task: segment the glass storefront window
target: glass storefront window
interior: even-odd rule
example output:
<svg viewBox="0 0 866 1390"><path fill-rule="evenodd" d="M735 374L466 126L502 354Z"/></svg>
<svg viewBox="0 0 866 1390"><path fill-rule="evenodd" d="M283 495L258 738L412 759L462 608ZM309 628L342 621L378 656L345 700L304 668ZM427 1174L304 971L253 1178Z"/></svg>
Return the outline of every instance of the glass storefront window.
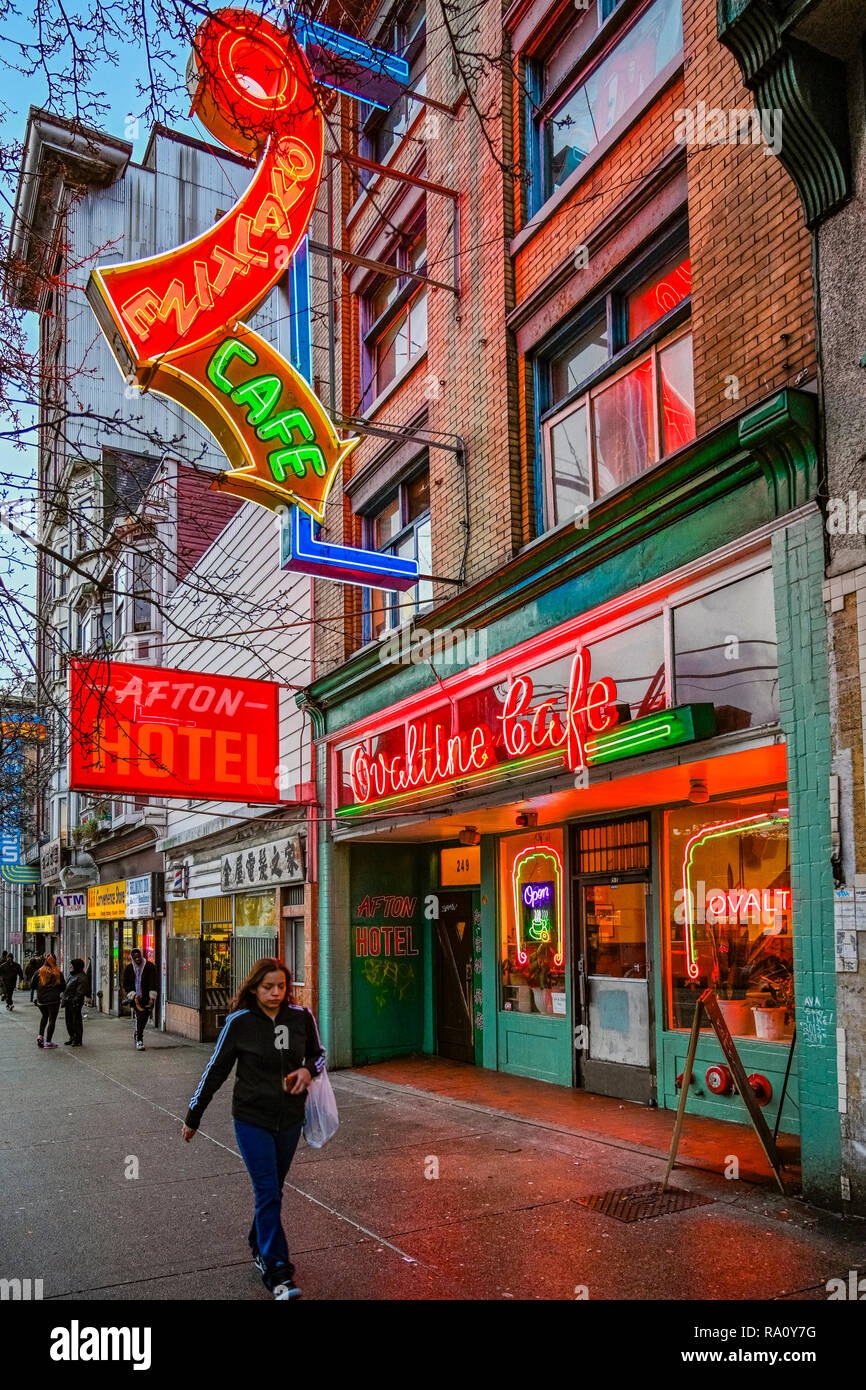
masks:
<svg viewBox="0 0 866 1390"><path fill-rule="evenodd" d="M674 635L676 704L711 701L714 705L719 733L776 722L779 712L777 649L772 571L768 569L674 608Z"/></svg>
<svg viewBox="0 0 866 1390"><path fill-rule="evenodd" d="M271 893L236 895L234 901L234 917L235 935L257 937L271 934L276 935L276 907L275 892Z"/></svg>
<svg viewBox="0 0 866 1390"><path fill-rule="evenodd" d="M666 706L664 621L660 615L647 621L590 645L593 677L612 676L616 684L618 705L628 704L629 718L638 719Z"/></svg>
<svg viewBox="0 0 866 1390"><path fill-rule="evenodd" d="M717 992L720 1007L732 1035L790 1043L794 1022L793 955L788 811L786 793L781 791L671 810L665 814L667 876L666 937L668 1022L672 1028L691 1028L697 998L708 985Z"/></svg>
<svg viewBox="0 0 866 1390"><path fill-rule="evenodd" d="M566 1012L564 924L563 913L563 830L556 829L500 839L500 916L501 930L502 1008L508 1011L564 1016Z"/></svg>
<svg viewBox="0 0 866 1390"><path fill-rule="evenodd" d="M192 899L173 902L170 904L169 927L169 934L176 937L182 937L201 936L201 899Z"/></svg>

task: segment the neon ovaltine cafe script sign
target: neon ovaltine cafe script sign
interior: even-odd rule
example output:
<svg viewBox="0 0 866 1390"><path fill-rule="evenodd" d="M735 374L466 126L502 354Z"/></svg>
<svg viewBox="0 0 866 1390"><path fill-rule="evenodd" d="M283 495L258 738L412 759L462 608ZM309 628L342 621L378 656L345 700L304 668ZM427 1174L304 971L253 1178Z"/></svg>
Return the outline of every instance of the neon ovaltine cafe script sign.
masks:
<svg viewBox="0 0 866 1390"><path fill-rule="evenodd" d="M194 112L208 131L228 149L259 161L249 186L223 218L195 239L164 254L94 270L88 285L88 298L115 357L129 381L175 400L206 424L226 454L232 470L219 476L217 487L270 508L292 501L319 520L341 461L359 440L339 440L327 414L305 381L271 345L243 322L280 279L306 233L322 174L324 142L323 120L308 62L292 36L255 13L225 8L208 15L198 30L186 75Z"/></svg>

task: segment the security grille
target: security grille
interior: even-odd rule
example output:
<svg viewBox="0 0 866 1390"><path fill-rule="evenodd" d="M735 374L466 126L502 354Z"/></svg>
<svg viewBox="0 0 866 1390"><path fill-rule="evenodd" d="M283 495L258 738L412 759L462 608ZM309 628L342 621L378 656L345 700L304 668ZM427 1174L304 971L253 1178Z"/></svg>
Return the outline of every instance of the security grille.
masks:
<svg viewBox="0 0 866 1390"><path fill-rule="evenodd" d="M167 945L167 1002L198 1009L201 1002L201 939L197 937L169 937Z"/></svg>
<svg viewBox="0 0 866 1390"><path fill-rule="evenodd" d="M231 963L232 995L236 995L241 984L257 961L265 957L275 957L277 952L277 938L271 934L267 936L248 937L234 936L232 942L232 959Z"/></svg>
<svg viewBox="0 0 866 1390"><path fill-rule="evenodd" d="M640 872L649 869L649 822L644 818L599 825L578 827L578 872L582 874Z"/></svg>

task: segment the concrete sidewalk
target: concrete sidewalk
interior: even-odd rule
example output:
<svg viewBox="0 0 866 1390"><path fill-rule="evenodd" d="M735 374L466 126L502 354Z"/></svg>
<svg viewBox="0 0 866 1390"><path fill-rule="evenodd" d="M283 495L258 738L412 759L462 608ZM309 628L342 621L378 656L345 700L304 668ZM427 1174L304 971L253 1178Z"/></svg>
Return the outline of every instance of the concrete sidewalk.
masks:
<svg viewBox="0 0 866 1390"><path fill-rule="evenodd" d="M863 1266L863 1227L825 1216L747 1181L731 1181L691 1166L676 1171L675 1186L708 1199L708 1204L627 1224L582 1205L588 1196L662 1178L664 1159L615 1139L572 1133L541 1120L395 1084L361 1072L333 1076L341 1117L339 1135L320 1152L301 1145L287 1186L283 1216L305 1298L366 1300L573 1299L580 1288L592 1299L826 1299L826 1281ZM188 1299L256 1300L268 1298L245 1252L252 1207L249 1181L235 1146L230 1114L231 1079L218 1094L191 1146L182 1144L179 1125L211 1048L147 1031L145 1052L134 1050L129 1022L90 1015L82 1049L37 1050L37 1013L24 996L13 1014L0 1010L0 1182L5 1199L0 1246L0 1278L43 1278L45 1299L183 1300Z"/></svg>

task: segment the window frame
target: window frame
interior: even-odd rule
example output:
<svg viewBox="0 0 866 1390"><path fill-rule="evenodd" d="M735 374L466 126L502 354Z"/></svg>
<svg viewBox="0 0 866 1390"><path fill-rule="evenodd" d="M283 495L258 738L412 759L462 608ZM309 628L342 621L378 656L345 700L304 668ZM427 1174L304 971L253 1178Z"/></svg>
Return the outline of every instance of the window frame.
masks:
<svg viewBox="0 0 866 1390"><path fill-rule="evenodd" d="M378 497L373 507L362 515L362 544L364 548L382 554L394 554L402 543L412 534L415 539L414 549L416 558L418 554L418 533L423 523L432 521L430 507L415 518L408 519L408 495L410 486L425 473L429 474L429 456L425 451L401 477L385 492ZM431 605L434 600L421 600L418 592L421 582L407 591L380 590L374 585L362 589L362 644L385 638ZM381 550L375 544L375 520L395 496L400 500L400 528ZM385 595L385 608L392 621L378 634L373 634L373 593L377 591ZM412 614L408 613L408 605L414 595Z"/></svg>
<svg viewBox="0 0 866 1390"><path fill-rule="evenodd" d="M408 28L408 21L417 6L414 0L408 0L382 28L376 38L376 45L405 59L409 66L409 85L386 111L373 105L360 122L358 152L361 157L382 165L388 165L414 122L417 112L413 114L412 103L418 99L409 94L415 90L412 78L412 67L422 50L426 50L426 3L423 16L412 33ZM399 125L387 150L382 152L379 142L385 123L396 107L401 108L398 114ZM375 171L361 168L357 172L362 191L375 176ZM415 78L415 84L426 77L426 62ZM362 110L366 103L359 103Z"/></svg>
<svg viewBox="0 0 866 1390"><path fill-rule="evenodd" d="M551 429L638 365L644 358L653 357L654 394L653 446L656 457L649 467L656 467L668 454L659 455L661 401L657 354L692 331L692 297L691 292L630 342L628 338L628 298L652 273L674 258L690 259L688 228L682 222L633 261L619 275L602 284L596 293L538 346L533 359L536 411L536 535L542 535L564 523L552 520L552 473L548 461L548 445ZM552 363L604 316L607 325L608 359L593 371L553 404ZM595 452L591 426L591 411L587 413L591 494L595 486ZM590 506L611 492L593 494L586 505ZM634 477L620 486L630 486Z"/></svg>
<svg viewBox="0 0 866 1390"><path fill-rule="evenodd" d="M376 318L372 319L372 302L390 278L382 273L370 279L360 292L361 380L361 398L359 402L361 413L369 409L377 399L397 381L401 374L422 359L427 349L426 333L424 348L412 358L383 385L379 381L378 347L403 315L411 323L411 303L427 291L426 281L409 278L404 274L393 276L397 291L392 300ZM392 238L381 259L390 263L400 272L411 270L416 274L426 274L427 264L426 247L423 261L414 267L410 264L412 249L422 237L426 237L426 201L400 234Z"/></svg>
<svg viewBox="0 0 866 1390"><path fill-rule="evenodd" d="M629 6L626 0L596 0L597 23L595 30L570 71L559 77L546 89L545 70L555 50L563 45L587 11L578 9L567 28L555 30L555 41L549 38L544 46L526 56L526 152L529 177L528 194L528 217L532 218L560 189L552 186L545 149L546 140L545 125L582 85L586 83L658 0L646 0ZM582 164L599 144L630 124L641 97L632 104L587 153Z"/></svg>

